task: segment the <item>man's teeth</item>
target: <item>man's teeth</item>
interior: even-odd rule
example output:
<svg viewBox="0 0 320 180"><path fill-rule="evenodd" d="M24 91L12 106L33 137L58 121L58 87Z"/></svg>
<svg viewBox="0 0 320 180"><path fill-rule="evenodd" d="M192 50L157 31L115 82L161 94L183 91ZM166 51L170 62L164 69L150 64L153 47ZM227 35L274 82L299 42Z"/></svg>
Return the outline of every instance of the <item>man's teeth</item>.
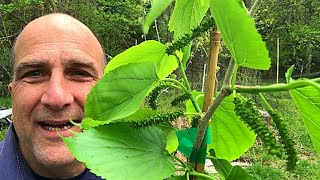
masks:
<svg viewBox="0 0 320 180"><path fill-rule="evenodd" d="M45 129L52 131L56 131L67 130L71 128L73 126L71 125L65 125L62 127L53 127L46 125L42 127L46 128Z"/></svg>

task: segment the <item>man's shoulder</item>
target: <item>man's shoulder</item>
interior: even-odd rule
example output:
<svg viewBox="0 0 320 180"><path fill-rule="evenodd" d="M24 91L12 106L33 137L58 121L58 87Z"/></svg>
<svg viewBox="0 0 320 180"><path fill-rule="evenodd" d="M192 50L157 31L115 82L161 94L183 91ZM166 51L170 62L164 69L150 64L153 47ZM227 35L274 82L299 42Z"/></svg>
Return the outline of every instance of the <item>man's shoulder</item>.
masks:
<svg viewBox="0 0 320 180"><path fill-rule="evenodd" d="M87 171L83 177L80 179L87 180L104 180L104 179L98 176L97 176L89 170L87 170Z"/></svg>
<svg viewBox="0 0 320 180"><path fill-rule="evenodd" d="M7 142L9 141L5 139L8 137L7 134L7 132L3 140L1 141L0 142L0 157L4 152L4 147L6 143Z"/></svg>

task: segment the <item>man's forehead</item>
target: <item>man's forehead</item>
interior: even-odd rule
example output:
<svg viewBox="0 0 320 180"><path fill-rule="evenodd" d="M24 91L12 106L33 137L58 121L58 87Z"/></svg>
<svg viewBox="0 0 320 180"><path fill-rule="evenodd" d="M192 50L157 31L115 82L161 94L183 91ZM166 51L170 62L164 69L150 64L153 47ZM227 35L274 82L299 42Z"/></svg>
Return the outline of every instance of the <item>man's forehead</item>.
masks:
<svg viewBox="0 0 320 180"><path fill-rule="evenodd" d="M103 56L103 51L101 46L99 42L88 27L87 27L79 21L75 19L70 16L63 14L51 14L39 18L29 23L24 29L19 36L15 44L14 51L15 56L17 61L18 60L30 51L33 51L29 47L40 44L49 43L48 48L50 48L55 43L59 43L65 40L69 43L75 43L82 44L82 46L86 48L86 51L91 52L97 55L101 54L102 55L97 59L101 59Z"/></svg>
<svg viewBox="0 0 320 180"><path fill-rule="evenodd" d="M28 41L31 38L33 38L45 35L55 35L57 39L62 35L65 34L72 34L75 36L83 35L83 36L87 35L87 37L91 36L94 40L95 38L91 31L83 24L77 20L69 16L65 15L57 14L59 15L54 14L50 15L44 16L34 20L27 25L20 34L17 40L16 46L17 45L18 47L19 43Z"/></svg>

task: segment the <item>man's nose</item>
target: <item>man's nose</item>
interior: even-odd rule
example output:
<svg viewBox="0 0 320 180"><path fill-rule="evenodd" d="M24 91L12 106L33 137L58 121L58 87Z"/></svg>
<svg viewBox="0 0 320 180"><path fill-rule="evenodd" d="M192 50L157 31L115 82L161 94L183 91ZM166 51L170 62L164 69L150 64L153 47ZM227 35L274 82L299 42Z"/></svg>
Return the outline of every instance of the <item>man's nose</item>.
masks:
<svg viewBox="0 0 320 180"><path fill-rule="evenodd" d="M73 103L74 99L73 95L70 90L68 86L68 81L62 76L64 75L52 75L49 80L45 90L41 98L41 103L50 108L56 110L60 110L69 105Z"/></svg>

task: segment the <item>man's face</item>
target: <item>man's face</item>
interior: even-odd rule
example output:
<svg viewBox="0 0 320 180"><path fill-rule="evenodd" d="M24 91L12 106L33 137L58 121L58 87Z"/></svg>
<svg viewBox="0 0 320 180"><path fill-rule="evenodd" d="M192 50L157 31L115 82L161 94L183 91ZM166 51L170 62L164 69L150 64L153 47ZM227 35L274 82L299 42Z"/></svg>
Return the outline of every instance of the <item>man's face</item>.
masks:
<svg viewBox="0 0 320 180"><path fill-rule="evenodd" d="M20 38L17 42L15 53L14 78L9 87L12 97L13 117L12 115L13 123L19 138L19 144L22 152L26 159L36 164L44 165L48 167L59 167L73 163L75 160L70 153L61 139L55 131L59 131L63 136L68 136L73 135L68 130L81 131L78 127L74 126L69 123L71 119L79 123L83 116L84 103L86 96L99 78L103 75L103 56L100 46L95 39L80 30L82 28L67 28L67 30L65 25L52 27L45 25L49 27L39 27L41 26L30 27Z"/></svg>

